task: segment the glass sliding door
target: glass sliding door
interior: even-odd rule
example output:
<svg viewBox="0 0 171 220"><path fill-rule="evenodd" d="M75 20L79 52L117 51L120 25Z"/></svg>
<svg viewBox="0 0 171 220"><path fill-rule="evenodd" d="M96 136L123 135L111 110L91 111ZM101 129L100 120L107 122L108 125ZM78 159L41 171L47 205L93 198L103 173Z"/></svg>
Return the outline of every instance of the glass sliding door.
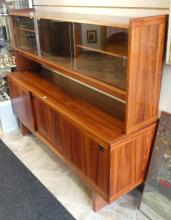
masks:
<svg viewBox="0 0 171 220"><path fill-rule="evenodd" d="M36 35L35 31L34 22L33 18L26 17L22 17L16 16L14 18L14 29L15 35L16 47L23 50L33 53L37 54L37 50Z"/></svg>
<svg viewBox="0 0 171 220"><path fill-rule="evenodd" d="M40 19L38 22L39 32L40 48L41 52L41 56L46 58L55 63L68 69L72 69L72 62L71 41L71 36L70 32L72 24L68 22L63 22L52 20Z"/></svg>
<svg viewBox="0 0 171 220"><path fill-rule="evenodd" d="M76 71L82 74L89 76L98 80L106 83L120 88L125 90L126 84L127 57L128 51L128 36L127 29L123 29L96 25L82 24L74 23L74 48L75 48L74 52L75 62L73 68Z"/></svg>

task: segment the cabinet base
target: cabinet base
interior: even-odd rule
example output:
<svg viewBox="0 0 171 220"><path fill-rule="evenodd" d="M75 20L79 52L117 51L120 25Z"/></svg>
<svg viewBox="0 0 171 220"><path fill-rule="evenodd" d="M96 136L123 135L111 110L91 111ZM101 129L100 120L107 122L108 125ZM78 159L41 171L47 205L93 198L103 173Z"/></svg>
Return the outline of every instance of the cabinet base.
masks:
<svg viewBox="0 0 171 220"><path fill-rule="evenodd" d="M23 136L30 134L31 132L20 120L20 126L21 132Z"/></svg>
<svg viewBox="0 0 171 220"><path fill-rule="evenodd" d="M107 205L109 204L99 195L94 191L92 191L92 207L93 211L97 212L97 211L101 209Z"/></svg>

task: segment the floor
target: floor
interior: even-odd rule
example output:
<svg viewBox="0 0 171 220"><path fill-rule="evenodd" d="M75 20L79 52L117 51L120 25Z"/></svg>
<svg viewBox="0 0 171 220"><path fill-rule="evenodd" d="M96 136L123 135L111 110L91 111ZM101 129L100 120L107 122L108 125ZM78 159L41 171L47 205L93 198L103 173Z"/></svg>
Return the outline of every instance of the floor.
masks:
<svg viewBox="0 0 171 220"><path fill-rule="evenodd" d="M0 137L6 144L14 153L28 168L47 188L66 208L77 220L148 220L145 216L136 209L137 205L137 199L138 191L135 190L121 198L112 204L107 206L95 214L91 209L91 192L87 189L82 181L56 156L41 142L37 138L32 135L24 136L21 135L20 130L18 130L7 134L5 134L0 130Z"/></svg>

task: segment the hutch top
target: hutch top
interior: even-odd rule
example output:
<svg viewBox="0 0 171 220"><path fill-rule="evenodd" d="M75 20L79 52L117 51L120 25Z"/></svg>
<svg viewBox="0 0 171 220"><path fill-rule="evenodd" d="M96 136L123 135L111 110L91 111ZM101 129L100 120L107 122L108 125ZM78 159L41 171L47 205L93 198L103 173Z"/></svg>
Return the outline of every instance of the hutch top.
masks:
<svg viewBox="0 0 171 220"><path fill-rule="evenodd" d="M159 16L139 18L115 17L108 17L65 14L59 14L43 12L19 10L15 10L10 12L12 16L15 36L15 41L16 51L26 57L60 72L66 76L76 80L100 92L113 98L115 104L112 114L123 123L123 133L129 133L145 127L150 124L156 121L158 116L158 108L162 70L166 24L167 16Z"/></svg>

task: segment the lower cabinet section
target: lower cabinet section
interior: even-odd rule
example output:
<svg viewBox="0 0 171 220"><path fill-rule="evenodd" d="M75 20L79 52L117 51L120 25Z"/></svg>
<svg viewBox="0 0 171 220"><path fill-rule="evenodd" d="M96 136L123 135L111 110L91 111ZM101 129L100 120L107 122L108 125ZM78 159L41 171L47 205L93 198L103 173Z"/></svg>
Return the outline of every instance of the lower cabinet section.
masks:
<svg viewBox="0 0 171 220"><path fill-rule="evenodd" d="M103 148L103 147L91 139L60 115L50 107L44 102L37 97L33 97L33 101L34 111L36 122L36 129L39 135L42 136L59 152L77 169L81 171L82 175L87 177L90 184L94 185L100 194L106 199L108 194L108 181L109 163L109 159L108 150Z"/></svg>
<svg viewBox="0 0 171 220"><path fill-rule="evenodd" d="M14 111L21 123L27 128L32 131L46 143L71 167L75 170L85 182L90 186L92 190L98 194L95 198L99 198L99 195L109 204L120 196L130 191L142 183L145 179L153 143L156 127L156 123L131 134L122 134L110 145L106 142L105 147L93 139L93 136L89 137L88 132L78 127L63 114L59 110L55 110L55 106L50 99L46 100L46 95L42 99L42 94L36 93L34 94L14 82L10 78L9 83L13 106ZM57 106L59 102L55 102Z"/></svg>

